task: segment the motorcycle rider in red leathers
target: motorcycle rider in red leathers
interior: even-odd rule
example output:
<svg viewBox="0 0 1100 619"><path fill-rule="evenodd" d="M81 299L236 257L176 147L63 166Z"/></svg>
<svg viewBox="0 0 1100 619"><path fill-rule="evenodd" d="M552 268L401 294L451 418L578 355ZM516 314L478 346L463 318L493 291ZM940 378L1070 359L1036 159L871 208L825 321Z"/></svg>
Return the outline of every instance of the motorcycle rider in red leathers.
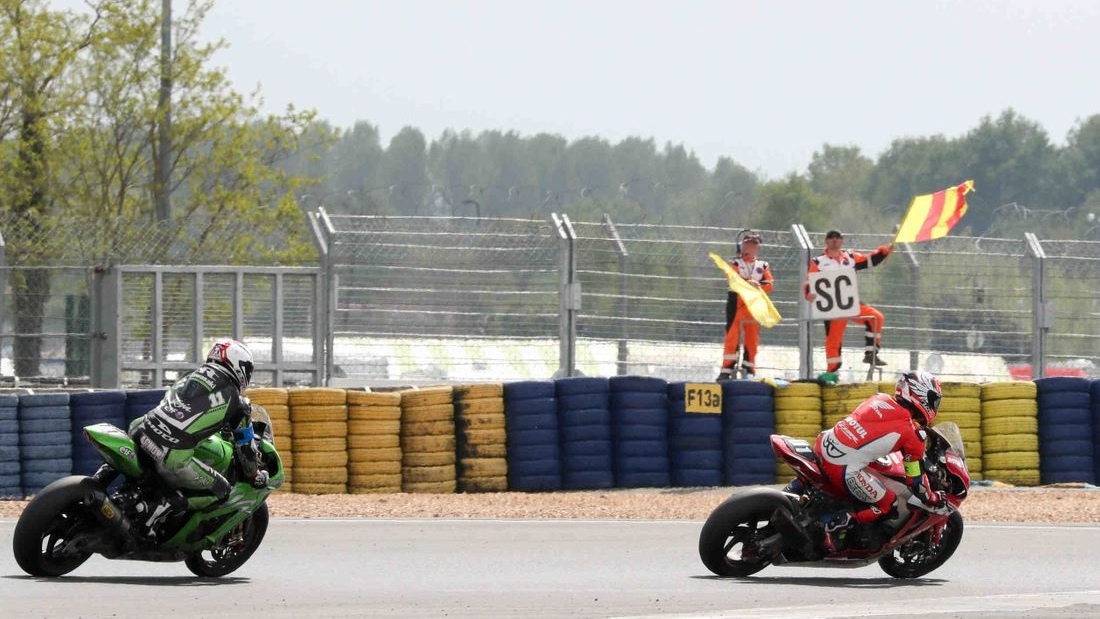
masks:
<svg viewBox="0 0 1100 619"><path fill-rule="evenodd" d="M896 507L897 494L889 489L874 472L866 468L870 463L895 451L900 451L904 457L907 480L915 495L930 507L941 507L944 503L943 495L929 488L921 464L925 451L925 429L936 416L942 396L941 383L934 375L922 371L911 371L903 374L896 383L894 397L881 393L871 396L832 428L824 431L817 438L814 449L822 464L822 472L833 487L846 489L849 496L868 507L854 511L834 514L824 524L827 547L832 547L832 535L855 523L863 525L870 524L891 513Z"/></svg>

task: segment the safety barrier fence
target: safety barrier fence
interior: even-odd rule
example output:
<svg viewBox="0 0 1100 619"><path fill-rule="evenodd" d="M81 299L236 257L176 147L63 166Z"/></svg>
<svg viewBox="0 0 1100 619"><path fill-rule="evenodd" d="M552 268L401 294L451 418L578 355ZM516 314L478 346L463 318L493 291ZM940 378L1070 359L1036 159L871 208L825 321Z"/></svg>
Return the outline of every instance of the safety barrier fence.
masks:
<svg viewBox="0 0 1100 619"><path fill-rule="evenodd" d="M331 388L252 388L246 393L270 414L288 482L282 490L300 493L432 493L571 490L653 487L703 487L785 483L793 472L773 457L767 437L775 432L809 440L838 421L873 392L892 392L893 382L824 385L812 381L783 384L743 380L718 383L722 398L713 413L691 412L698 384L629 375L608 378L570 377L553 380L463 384L377 392ZM1035 380L981 383L945 382L945 395L938 421L953 421L960 427L972 477L1027 486L1066 482L1095 483L1100 475L1100 381L1074 377L1054 377ZM105 422L124 428L159 402L164 389L125 391L70 391L0 394L0 497L19 498L35 494L53 480L72 473L91 474L102 462L82 433L83 426Z"/></svg>

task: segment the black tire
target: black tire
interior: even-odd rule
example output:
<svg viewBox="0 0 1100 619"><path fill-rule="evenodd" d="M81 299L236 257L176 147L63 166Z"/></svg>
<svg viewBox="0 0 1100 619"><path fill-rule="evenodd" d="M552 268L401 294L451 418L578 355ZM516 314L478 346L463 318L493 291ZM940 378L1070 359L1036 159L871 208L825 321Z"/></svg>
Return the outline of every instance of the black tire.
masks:
<svg viewBox="0 0 1100 619"><path fill-rule="evenodd" d="M963 519L960 513L956 511L948 518L940 545L935 548L929 548L928 541L932 531L924 533L880 559L878 563L884 572L892 577L909 579L923 576L942 566L953 554L960 544L963 533Z"/></svg>
<svg viewBox="0 0 1100 619"><path fill-rule="evenodd" d="M760 571L772 563L770 557L759 557L745 558L741 554L752 542L776 533L768 523L774 511L788 502L779 492L754 492L730 497L716 508L707 519L701 531L699 541L699 554L704 565L716 575L724 577L745 577Z"/></svg>
<svg viewBox="0 0 1100 619"><path fill-rule="evenodd" d="M85 562L92 554L87 552L67 553L64 548L66 542L76 531L87 531L89 527L100 526L87 511L83 502L85 493L84 483L87 478L83 476L68 476L53 482L44 488L25 507L17 522L13 536L13 551L17 563L28 575L42 577L59 577L72 571Z"/></svg>
<svg viewBox="0 0 1100 619"><path fill-rule="evenodd" d="M201 577L220 577L231 573L241 567L259 547L265 535L269 521L269 513L267 505L263 502L257 510L233 529L213 547L185 558L185 564L192 573Z"/></svg>

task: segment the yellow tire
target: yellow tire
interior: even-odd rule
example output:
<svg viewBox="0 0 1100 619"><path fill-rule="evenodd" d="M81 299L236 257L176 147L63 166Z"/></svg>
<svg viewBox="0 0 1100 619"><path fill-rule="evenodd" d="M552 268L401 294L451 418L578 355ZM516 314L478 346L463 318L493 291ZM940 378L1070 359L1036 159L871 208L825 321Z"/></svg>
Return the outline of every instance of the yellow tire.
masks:
<svg viewBox="0 0 1100 619"><path fill-rule="evenodd" d="M454 419L454 407L450 404L441 404L437 405L429 405L414 407L402 407L402 421L414 423L444 421Z"/></svg>
<svg viewBox="0 0 1100 619"><path fill-rule="evenodd" d="M346 405L307 405L296 407L291 409L291 420L294 423L307 422L343 422L348 420L348 411Z"/></svg>
<svg viewBox="0 0 1100 619"><path fill-rule="evenodd" d="M507 454L507 446L503 443L480 444L472 443L466 443L458 445L456 452L459 457L466 458L506 458Z"/></svg>
<svg viewBox="0 0 1100 619"><path fill-rule="evenodd" d="M491 429L469 429L462 432L466 446L481 445L505 445L507 436L505 428L493 428Z"/></svg>
<svg viewBox="0 0 1100 619"><path fill-rule="evenodd" d="M505 416L502 411L498 413L472 413L460 414L456 419L456 428L461 431L473 429L505 429Z"/></svg>
<svg viewBox="0 0 1100 619"><path fill-rule="evenodd" d="M776 433L806 440L812 443L817 436L822 430L821 424L804 423L781 424L776 423Z"/></svg>
<svg viewBox="0 0 1100 619"><path fill-rule="evenodd" d="M245 390L244 395L250 399L255 404L259 404L265 407L274 406L288 406L288 393L286 388L264 387L251 387Z"/></svg>
<svg viewBox="0 0 1100 619"><path fill-rule="evenodd" d="M457 465L458 477L465 479L480 477L506 477L508 471L507 462L504 458L463 458L458 461Z"/></svg>
<svg viewBox="0 0 1100 619"><path fill-rule="evenodd" d="M961 399L981 399L982 389L980 385L975 383L946 381L941 383L944 403L946 403L950 400Z"/></svg>
<svg viewBox="0 0 1100 619"><path fill-rule="evenodd" d="M395 449L400 449L400 440L398 434L378 434L374 435L360 434L349 434L347 441L347 448L353 455L356 450Z"/></svg>
<svg viewBox="0 0 1100 619"><path fill-rule="evenodd" d="M997 481L1018 486L1036 486L1040 484L1040 472L1037 470L1009 469L1003 470L983 468L982 473L983 479L988 480Z"/></svg>
<svg viewBox="0 0 1100 619"><path fill-rule="evenodd" d="M497 476L495 477L467 477L458 479L456 485L456 491L466 493L483 493L506 492L508 489L507 476Z"/></svg>
<svg viewBox="0 0 1100 619"><path fill-rule="evenodd" d="M328 484L346 484L348 472L346 467L330 467L304 468L299 466L295 468L294 475L294 482L300 488L302 483L309 484L315 483Z"/></svg>
<svg viewBox="0 0 1100 619"><path fill-rule="evenodd" d="M783 411L815 411L820 412L821 408L821 399L818 397L777 395L774 399L774 409L776 412ZM783 394L782 389L778 394Z"/></svg>
<svg viewBox="0 0 1100 619"><path fill-rule="evenodd" d="M1029 399L1034 400L1037 396L1037 389L1036 384L1032 381L997 381L995 382L985 383L981 385L981 399L984 401Z"/></svg>
<svg viewBox="0 0 1100 619"><path fill-rule="evenodd" d="M345 452L348 446L346 438L300 438L295 443L295 450L304 453L331 452Z"/></svg>
<svg viewBox="0 0 1100 619"><path fill-rule="evenodd" d="M296 454L295 463L295 471L300 471L304 468L312 468L316 469L327 468L339 468L346 467L348 463L348 453L343 451L303 452L299 450Z"/></svg>
<svg viewBox="0 0 1100 619"><path fill-rule="evenodd" d="M455 467L453 463L452 465L436 466L416 467L402 466L402 475L403 483L411 483L415 484L424 483L440 483L447 482L454 483L455 479Z"/></svg>
<svg viewBox="0 0 1100 619"><path fill-rule="evenodd" d="M388 448L365 449L349 449L349 463L362 462L395 461L399 463L402 459L404 454L400 447L386 447Z"/></svg>
<svg viewBox="0 0 1100 619"><path fill-rule="evenodd" d="M984 453L983 458L985 465L994 470L1023 469L1039 469L1039 454L1035 452L1018 451L1014 452Z"/></svg>
<svg viewBox="0 0 1100 619"><path fill-rule="evenodd" d="M453 396L455 400L469 400L503 398L503 383L476 383L476 384L455 385Z"/></svg>
<svg viewBox="0 0 1100 619"><path fill-rule="evenodd" d="M400 421L403 410L398 406L348 406L348 420L367 421Z"/></svg>
<svg viewBox="0 0 1100 619"><path fill-rule="evenodd" d="M437 452L444 451L453 453L455 449L455 437L453 436L401 436L401 443L402 449L404 453L422 452Z"/></svg>
<svg viewBox="0 0 1100 619"><path fill-rule="evenodd" d="M320 483L313 482L309 483L295 483L294 488L294 493L299 494L312 494L316 495L329 494L345 494L347 491L346 483Z"/></svg>
<svg viewBox="0 0 1100 619"><path fill-rule="evenodd" d="M400 476L402 472L402 464L400 460L376 460L378 461L354 462L348 464L349 480L352 476L371 475L391 475Z"/></svg>
<svg viewBox="0 0 1100 619"><path fill-rule="evenodd" d="M296 388L288 390L288 403L292 409L297 406L312 405L342 405L346 404L346 390L337 388L315 387L309 388Z"/></svg>
<svg viewBox="0 0 1100 619"><path fill-rule="evenodd" d="M787 396L800 397L811 397L820 400L821 398L822 388L820 384L813 382L793 382L776 391L775 394L776 399Z"/></svg>
<svg viewBox="0 0 1100 619"><path fill-rule="evenodd" d="M400 436L437 436L442 435L455 436L455 424L453 419L449 420L441 421L410 423L401 423Z"/></svg>
<svg viewBox="0 0 1100 619"><path fill-rule="evenodd" d="M449 386L443 386L439 387L430 387L421 389L400 391L402 408L411 407L417 407L437 405L446 405L451 406L453 403L453 388Z"/></svg>
<svg viewBox="0 0 1100 619"><path fill-rule="evenodd" d="M497 414L504 415L504 403L502 398L492 398L490 399L481 399L459 400L455 402L454 407L455 411L459 415Z"/></svg>
<svg viewBox="0 0 1100 619"><path fill-rule="evenodd" d="M347 431L349 437L354 435L363 436L390 435L399 435L401 428L401 422L397 420L385 421L367 421L356 420L348 422Z"/></svg>
<svg viewBox="0 0 1100 619"><path fill-rule="evenodd" d="M776 426L800 425L814 425L820 429L823 417L820 410L814 409L792 410L781 410L777 409L775 412L775 422Z"/></svg>
<svg viewBox="0 0 1100 619"><path fill-rule="evenodd" d="M403 453L400 460L403 467L426 467L453 466L457 460L454 452L441 452L417 452Z"/></svg>
<svg viewBox="0 0 1100 619"><path fill-rule="evenodd" d="M1029 452L1038 453L1039 447L1039 439L1036 433L1022 433L1020 434L988 434L982 437L981 441L983 454L1014 452ZM1012 468L1010 467L997 467L1001 468Z"/></svg>
<svg viewBox="0 0 1100 619"><path fill-rule="evenodd" d="M402 491L407 493L428 494L447 494L454 493L456 489L456 481L452 479L447 481L439 482L411 482L402 480Z"/></svg>
<svg viewBox="0 0 1100 619"><path fill-rule="evenodd" d="M1038 411L1037 401L1033 400L1005 400L999 400L987 401L983 403L982 412L983 421L999 418L1008 417L1033 417L1037 415Z"/></svg>
<svg viewBox="0 0 1100 619"><path fill-rule="evenodd" d="M982 428L983 436L983 444L988 444L985 440L999 435L1014 434L1038 434L1038 425L1037 418L1029 416L1027 417L1002 417L984 420Z"/></svg>
<svg viewBox="0 0 1100 619"><path fill-rule="evenodd" d="M395 406L399 407L402 399L401 394L397 392L371 392L355 390L347 390L347 403L349 407L353 405L358 406L382 406L386 407Z"/></svg>
<svg viewBox="0 0 1100 619"><path fill-rule="evenodd" d="M299 422L293 424L293 435L295 439L324 438L345 438L347 434L347 422Z"/></svg>

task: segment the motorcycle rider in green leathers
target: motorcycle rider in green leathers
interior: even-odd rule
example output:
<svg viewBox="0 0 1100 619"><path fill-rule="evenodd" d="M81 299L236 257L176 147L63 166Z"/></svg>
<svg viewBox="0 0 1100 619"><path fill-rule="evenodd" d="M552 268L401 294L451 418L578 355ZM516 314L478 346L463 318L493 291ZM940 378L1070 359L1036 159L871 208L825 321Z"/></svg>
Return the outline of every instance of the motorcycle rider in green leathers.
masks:
<svg viewBox="0 0 1100 619"><path fill-rule="evenodd" d="M195 448L203 440L228 427L234 430L236 456L247 481L259 489L268 484L269 475L261 466L259 454L254 445L250 401L242 395L250 380L253 369L253 355L243 343L229 338L215 341L203 365L183 376L172 385L156 407L130 424L129 435L152 460L159 475L173 490L159 504L142 506L150 514L145 526L150 529L161 517L171 513L196 510L227 500L232 486L225 477L195 456Z"/></svg>

